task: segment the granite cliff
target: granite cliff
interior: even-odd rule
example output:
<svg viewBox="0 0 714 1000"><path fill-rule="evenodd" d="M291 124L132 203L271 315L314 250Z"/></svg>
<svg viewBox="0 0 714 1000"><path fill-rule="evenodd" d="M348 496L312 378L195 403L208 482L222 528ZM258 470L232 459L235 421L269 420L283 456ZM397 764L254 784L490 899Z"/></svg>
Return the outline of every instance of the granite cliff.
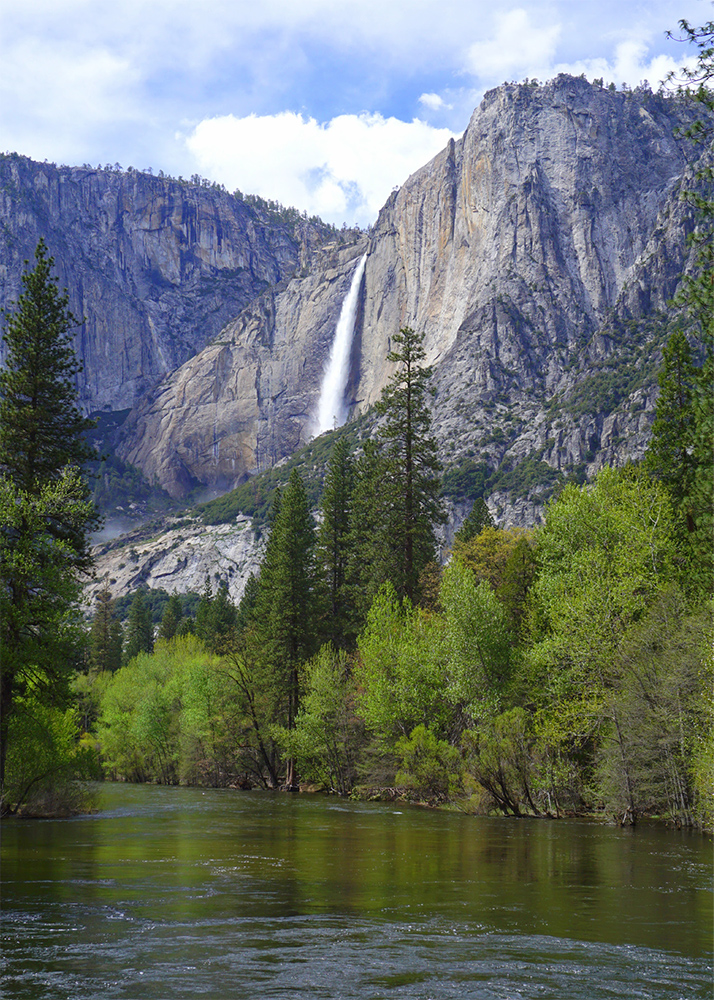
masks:
<svg viewBox="0 0 714 1000"><path fill-rule="evenodd" d="M351 414L361 413L377 399L390 373L386 358L393 333L406 324L424 332L429 361L434 365L433 425L446 467L466 469L461 495L487 470L494 505L504 520L533 521L546 491L560 473L590 474L606 462L617 464L643 454L651 424L664 311L688 265L686 237L693 224L681 197L693 150L674 135L690 113L686 102L642 90L618 92L562 75L548 84L506 84L486 95L464 133L392 194L369 233L336 231L271 204L231 195L214 186L111 168L70 168L36 163L14 154L0 157L0 305L12 304L19 292L22 263L44 235L76 315L86 317L75 342L85 368L79 388L86 411L131 411L119 430L118 453L179 499L199 483L221 492L287 457L310 438L323 372L343 299L361 254L368 253L359 299L347 392Z"/></svg>
<svg viewBox="0 0 714 1000"><path fill-rule="evenodd" d="M0 308L12 307L19 294L24 260L31 259L39 237L45 237L60 285L69 289L71 311L82 320L75 337L75 348L85 367L78 386L82 405L89 412L130 409L153 386L205 347L238 312L265 290L308 265L314 250L332 235L330 228L259 200L251 203L196 178L194 183L118 168L72 168L34 162L16 154L0 155Z"/></svg>
<svg viewBox="0 0 714 1000"><path fill-rule="evenodd" d="M370 233L346 243L322 246L304 271L260 294L205 348L150 392L129 417L121 453L178 497L197 481L224 489L282 459L309 438L321 377L339 309L358 258L368 252L357 320L348 392L352 413L363 410L376 400L390 372L386 360L392 334L405 324L425 332L428 356L435 369L434 426L446 464L482 462L505 473L497 502L509 519L529 520L540 502L539 488L560 471L594 472L604 462L618 463L642 454L650 427L659 343L655 317L671 297L686 266L686 236L692 224L680 197L690 150L673 136L688 112L685 104L645 90L616 92L563 75L547 85L505 85L486 95L461 139L452 143L391 196ZM530 463L531 481L517 498L507 474L526 460Z"/></svg>

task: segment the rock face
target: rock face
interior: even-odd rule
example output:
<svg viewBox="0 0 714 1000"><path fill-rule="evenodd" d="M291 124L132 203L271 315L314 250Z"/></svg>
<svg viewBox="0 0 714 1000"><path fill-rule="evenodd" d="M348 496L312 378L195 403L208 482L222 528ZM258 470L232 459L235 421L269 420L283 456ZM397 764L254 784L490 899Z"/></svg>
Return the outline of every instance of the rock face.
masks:
<svg viewBox="0 0 714 1000"><path fill-rule="evenodd" d="M151 535L142 529L129 533L116 542L97 546L95 550L95 576L85 590L86 598L92 602L103 587L108 586L116 596L141 588L164 589L169 593L201 592L207 575L214 585L219 578L227 585L230 597L237 604L242 597L246 581L252 573L257 575L264 550L264 541L257 538L248 518L240 517L231 524L207 526L198 520L187 518L167 523Z"/></svg>
<svg viewBox="0 0 714 1000"><path fill-rule="evenodd" d="M307 265L314 249L330 234L328 228L260 206L254 206L215 187L117 169L70 168L38 163L12 153L0 157L0 308L10 308L19 296L24 259L32 259L37 240L43 236L54 259L60 286L69 288L71 312L84 320L75 337L75 350L85 364L79 387L81 403L88 412L131 408L147 390L209 343L236 314L262 292Z"/></svg>
<svg viewBox="0 0 714 1000"><path fill-rule="evenodd" d="M687 151L672 135L685 116L687 106L648 92L615 92L563 75L545 86L505 85L486 95L464 134L409 179L388 201L369 237L315 254L309 272L261 295L224 329L219 338L169 377L139 405L130 420L122 454L179 496L197 481L226 488L281 459L307 438L336 319L359 255L368 250L348 391L353 413L373 404L390 374L386 359L392 335L405 324L424 332L428 357L435 370L434 426L446 463L469 456L506 469L528 457L554 469L597 466L641 455L646 444L654 398L654 341L630 338L625 324L652 314L672 296L686 264L686 235L691 223L679 198ZM643 369L614 403L588 384L594 372L624 365ZM517 519L534 514L533 502Z"/></svg>

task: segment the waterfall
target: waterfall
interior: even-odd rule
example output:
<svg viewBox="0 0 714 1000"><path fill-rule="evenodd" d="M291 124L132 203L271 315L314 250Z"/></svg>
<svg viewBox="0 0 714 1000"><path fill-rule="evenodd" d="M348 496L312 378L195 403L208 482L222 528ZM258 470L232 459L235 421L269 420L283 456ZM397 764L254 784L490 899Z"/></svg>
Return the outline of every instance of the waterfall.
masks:
<svg viewBox="0 0 714 1000"><path fill-rule="evenodd" d="M342 305L328 362L323 378L314 429L316 435L342 425L347 417L347 408L344 397L349 373L349 365L360 287L368 254L364 254L355 270L348 293Z"/></svg>

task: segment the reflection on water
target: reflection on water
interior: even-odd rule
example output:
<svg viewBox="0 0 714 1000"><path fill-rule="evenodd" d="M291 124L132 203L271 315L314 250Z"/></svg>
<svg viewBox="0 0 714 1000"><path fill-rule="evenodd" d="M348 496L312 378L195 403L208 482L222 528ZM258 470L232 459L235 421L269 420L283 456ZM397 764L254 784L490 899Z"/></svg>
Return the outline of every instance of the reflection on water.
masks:
<svg viewBox="0 0 714 1000"><path fill-rule="evenodd" d="M497 820L308 796L112 785L103 787L101 813L65 821L9 821L2 828L4 997L148 997L457 997L502 998L709 997L711 993L711 845L703 838L653 827L623 830L586 823Z"/></svg>

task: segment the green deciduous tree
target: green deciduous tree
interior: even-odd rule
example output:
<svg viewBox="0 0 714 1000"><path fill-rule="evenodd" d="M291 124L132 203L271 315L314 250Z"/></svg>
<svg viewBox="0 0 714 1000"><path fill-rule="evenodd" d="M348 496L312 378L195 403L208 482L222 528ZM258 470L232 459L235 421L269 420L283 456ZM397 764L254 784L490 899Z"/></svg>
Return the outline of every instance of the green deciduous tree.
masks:
<svg viewBox="0 0 714 1000"><path fill-rule="evenodd" d="M368 729L382 749L393 754L400 736L408 736L419 724L424 724L440 739L448 734L453 711L446 695L446 671L440 619L412 607L408 599L400 602L392 583L382 585L370 611L365 629L358 638L359 661L356 669L359 708Z"/></svg>
<svg viewBox="0 0 714 1000"><path fill-rule="evenodd" d="M445 618L445 647L448 655L449 695L453 702L460 704L472 719L479 719L493 714L498 709L502 693L509 678L511 657L511 637L507 613L486 581L477 582L475 574L456 558L444 572L441 595Z"/></svg>
<svg viewBox="0 0 714 1000"><path fill-rule="evenodd" d="M532 670L527 681L532 697L543 706L535 723L545 755L550 757L555 772L562 758L571 763L581 754L581 766L590 768L602 725L606 719L623 754L627 742L616 698L622 675L621 647L634 627L642 620L659 592L673 577L675 548L671 502L665 489L640 471L629 468L622 470L602 469L592 486L566 486L557 501L550 506L539 539L540 574L531 589L532 621L537 623L535 641L527 655ZM629 807L637 811L633 797ZM567 784L575 786L570 774Z"/></svg>

